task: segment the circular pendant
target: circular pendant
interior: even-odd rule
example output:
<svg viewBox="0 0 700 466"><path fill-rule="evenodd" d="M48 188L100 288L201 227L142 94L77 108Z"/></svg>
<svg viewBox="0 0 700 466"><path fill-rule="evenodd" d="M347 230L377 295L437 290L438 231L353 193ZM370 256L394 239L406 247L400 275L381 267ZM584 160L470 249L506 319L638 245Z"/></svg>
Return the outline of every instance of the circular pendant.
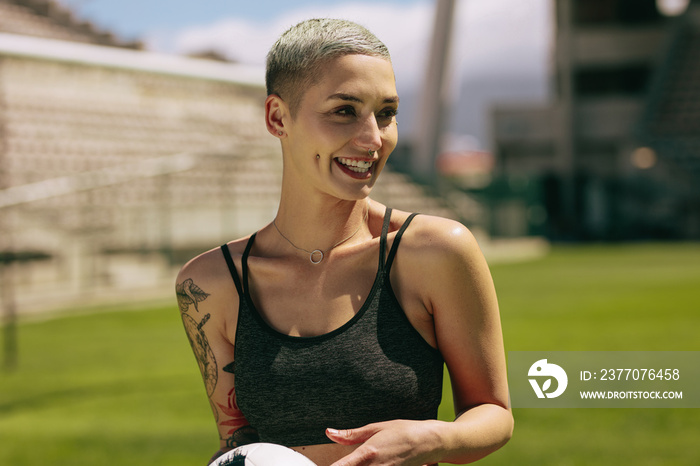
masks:
<svg viewBox="0 0 700 466"><path fill-rule="evenodd" d="M310 262L314 264L318 264L323 260L324 256L323 252L319 249L313 250L310 254L309 259L310 257ZM317 257L317 260L314 260L314 257Z"/></svg>

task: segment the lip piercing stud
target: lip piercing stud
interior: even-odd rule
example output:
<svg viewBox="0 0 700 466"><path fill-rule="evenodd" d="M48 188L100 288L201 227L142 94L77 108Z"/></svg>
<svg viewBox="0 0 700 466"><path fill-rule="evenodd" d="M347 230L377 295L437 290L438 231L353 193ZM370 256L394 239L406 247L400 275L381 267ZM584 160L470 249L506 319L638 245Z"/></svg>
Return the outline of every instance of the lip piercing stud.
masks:
<svg viewBox="0 0 700 466"><path fill-rule="evenodd" d="M376 152L372 150L368 150L368 155L370 156L374 156L372 155Z"/></svg>

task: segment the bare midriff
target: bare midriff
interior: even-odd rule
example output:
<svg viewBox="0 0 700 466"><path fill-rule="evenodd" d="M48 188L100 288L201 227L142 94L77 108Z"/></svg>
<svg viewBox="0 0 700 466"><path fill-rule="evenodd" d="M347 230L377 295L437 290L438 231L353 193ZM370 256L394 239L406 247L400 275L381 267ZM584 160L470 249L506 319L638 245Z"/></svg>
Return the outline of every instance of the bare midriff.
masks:
<svg viewBox="0 0 700 466"><path fill-rule="evenodd" d="M324 444L295 447L291 447L306 456L319 466L327 466L352 452L358 446L356 445L348 446L330 443L332 444Z"/></svg>

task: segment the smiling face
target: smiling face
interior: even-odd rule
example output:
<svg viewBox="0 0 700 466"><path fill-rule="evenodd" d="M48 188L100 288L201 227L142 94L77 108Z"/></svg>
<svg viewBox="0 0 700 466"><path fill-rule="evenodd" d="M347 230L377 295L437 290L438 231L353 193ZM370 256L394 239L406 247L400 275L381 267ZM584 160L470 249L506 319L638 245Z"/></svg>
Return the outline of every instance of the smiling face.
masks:
<svg viewBox="0 0 700 466"><path fill-rule="evenodd" d="M357 200L368 196L389 155L397 144L397 130L395 117L398 109L398 99L392 65L387 59L364 55L352 54L338 57L326 62L317 72L321 79L306 90L293 116L281 101L278 108L284 116L280 121L280 129L283 133L282 143L285 160L285 177L295 178L304 185L340 199Z"/></svg>

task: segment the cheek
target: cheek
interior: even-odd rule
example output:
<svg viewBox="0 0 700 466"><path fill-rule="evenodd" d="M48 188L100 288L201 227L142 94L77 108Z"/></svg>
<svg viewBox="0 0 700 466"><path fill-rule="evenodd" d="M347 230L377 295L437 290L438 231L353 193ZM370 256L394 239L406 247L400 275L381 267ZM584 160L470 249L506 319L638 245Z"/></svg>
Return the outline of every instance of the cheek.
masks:
<svg viewBox="0 0 700 466"><path fill-rule="evenodd" d="M397 129L395 125L391 125L391 127L386 128L382 135L382 143L384 147L389 149L389 152L393 151L397 144L398 140L398 133Z"/></svg>
<svg viewBox="0 0 700 466"><path fill-rule="evenodd" d="M350 132L348 128L324 122L319 122L312 125L309 125L303 137L307 143L311 143L317 146L322 146L327 149L331 146L335 146L338 142L350 138Z"/></svg>
<svg viewBox="0 0 700 466"><path fill-rule="evenodd" d="M319 124L309 124L289 135L291 144L290 148L294 154L302 155L304 154L314 156L318 153L322 153L327 151L332 139L328 130Z"/></svg>

